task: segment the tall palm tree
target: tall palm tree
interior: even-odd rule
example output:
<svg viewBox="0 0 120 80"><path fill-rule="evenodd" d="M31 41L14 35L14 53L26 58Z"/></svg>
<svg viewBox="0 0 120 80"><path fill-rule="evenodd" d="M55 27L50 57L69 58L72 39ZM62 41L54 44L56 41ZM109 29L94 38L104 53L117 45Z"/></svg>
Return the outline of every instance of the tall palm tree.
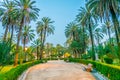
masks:
<svg viewBox="0 0 120 80"><path fill-rule="evenodd" d="M46 39L46 35L47 36L51 34L54 34L54 26L52 24L55 22L53 21L48 17L43 17L42 20L44 27L44 31L43 42L43 46L44 44Z"/></svg>
<svg viewBox="0 0 120 80"><path fill-rule="evenodd" d="M13 19L15 21L16 14L15 16L16 12L15 6L16 8L16 6L14 2L12 1L4 0L1 6L0 11L0 21L2 21L2 25L4 26L5 30L3 40L6 41L6 37L7 37L8 30L10 27L11 25L13 28L14 23L13 25ZM12 34L14 33L10 33ZM12 35L11 36L12 39Z"/></svg>
<svg viewBox="0 0 120 80"><path fill-rule="evenodd" d="M70 40L71 41L70 44L71 46L74 41L78 41L79 39L79 35L78 31L79 29L78 25L74 22L72 22L67 25L65 30L65 34L69 41ZM73 50L74 55L76 58L78 54L77 49L72 48Z"/></svg>
<svg viewBox="0 0 120 80"><path fill-rule="evenodd" d="M33 41L32 46L34 48L36 48L37 58L38 61L39 57L39 49L41 45L41 43L40 39L35 39L37 40Z"/></svg>
<svg viewBox="0 0 120 80"><path fill-rule="evenodd" d="M92 27L95 21L96 23L97 15L94 14L94 13L91 12L91 10L88 8L88 6L86 6L85 8L81 8L80 13L82 13L83 14L84 13L84 15L82 17L80 17L81 18L80 21L82 25L86 23L86 25L88 28L89 29L89 33L90 33L91 44L92 43L92 56L93 56L93 60L95 60L95 51L94 51L94 38L93 37ZM81 16L81 15L80 15ZM79 17L78 18L79 18Z"/></svg>
<svg viewBox="0 0 120 80"><path fill-rule="evenodd" d="M35 30L31 29L31 26L25 26L24 28L23 26L22 34L21 39L22 37L23 48L24 54L25 52L25 46L28 42L32 41L32 40L34 37L35 36L34 31ZM26 53L25 55L25 61L26 59Z"/></svg>
<svg viewBox="0 0 120 80"><path fill-rule="evenodd" d="M17 5L18 14L19 14L18 18L20 23L19 24L19 28L17 41L16 50L15 61L14 65L16 66L18 62L18 56L19 46L20 38L22 33L22 29L26 24L30 23L31 20L34 20L35 21L39 15L38 16L39 9L35 7L37 6L34 6L35 2L36 1L26 0L21 0L17 1L19 0L15 0Z"/></svg>
<svg viewBox="0 0 120 80"><path fill-rule="evenodd" d="M101 21L103 19L105 21L107 21L112 20L112 21L114 25L115 33L118 46L119 46L119 36L118 36L120 32L119 24L118 19L117 15L118 17L119 13L120 8L119 10L120 0L89 0L87 4L91 10L97 14L101 17Z"/></svg>
<svg viewBox="0 0 120 80"><path fill-rule="evenodd" d="M38 35L41 42L41 43L40 47L40 51L42 46L43 42L42 44L43 41L44 31L44 26L42 22L40 21L39 21L35 24L37 24L36 31ZM40 52L40 53L39 57L40 55L39 59L43 58L42 57L42 53L41 52L42 52L41 50Z"/></svg>
<svg viewBox="0 0 120 80"><path fill-rule="evenodd" d="M40 59L42 59L42 56L45 42L47 36L51 35L49 34L54 34L54 26L52 24L55 22L53 21L48 17L43 17L41 21L37 22L37 32L40 36L41 41L40 54Z"/></svg>
<svg viewBox="0 0 120 80"><path fill-rule="evenodd" d="M80 31L82 30L83 31L79 33L83 33L81 34L82 36L82 40L84 45L83 50L84 50L84 52L87 45L87 41L86 43L87 37L87 31L86 33L87 29L86 31L87 25L85 21L83 21L83 16L84 16L86 12L85 8L81 7L80 7L78 15L76 17L76 21L80 24L81 28L80 26L81 30Z"/></svg>
<svg viewBox="0 0 120 80"><path fill-rule="evenodd" d="M79 37L80 49L82 54L86 52L86 49L88 45L89 39L88 30L87 32L87 27L83 26L85 27L81 26L80 25L79 32Z"/></svg>
<svg viewBox="0 0 120 80"><path fill-rule="evenodd" d="M44 28L44 24L40 21L39 21L35 24L37 25L36 30L37 34L39 35L40 41L43 41L43 36Z"/></svg>

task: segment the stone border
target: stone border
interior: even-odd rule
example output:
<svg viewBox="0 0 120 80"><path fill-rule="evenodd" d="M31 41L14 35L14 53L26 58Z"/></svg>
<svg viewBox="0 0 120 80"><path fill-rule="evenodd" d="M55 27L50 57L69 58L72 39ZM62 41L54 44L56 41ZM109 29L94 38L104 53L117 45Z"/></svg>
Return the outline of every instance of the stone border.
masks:
<svg viewBox="0 0 120 80"><path fill-rule="evenodd" d="M25 80L26 77L30 70L30 68L28 69L21 74L17 80Z"/></svg>

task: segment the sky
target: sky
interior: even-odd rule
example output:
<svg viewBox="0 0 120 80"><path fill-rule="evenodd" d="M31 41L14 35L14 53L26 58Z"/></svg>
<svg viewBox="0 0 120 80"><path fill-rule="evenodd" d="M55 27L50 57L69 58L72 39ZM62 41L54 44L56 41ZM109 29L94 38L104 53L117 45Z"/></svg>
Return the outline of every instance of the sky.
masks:
<svg viewBox="0 0 120 80"><path fill-rule="evenodd" d="M40 9L39 16L38 20L36 21L40 21L42 17L48 17L52 19L52 20L56 22L53 24L55 27L54 35L52 35L48 37L47 38L46 42L53 43L54 45L59 44L63 45L65 43L66 39L64 31L65 31L65 26L69 23L73 21L78 13L78 10L80 7L85 5L85 0L34 0L36 1L35 6L36 4L36 7ZM31 24L32 28L36 30L36 22L31 22ZM4 31L2 25L1 27L1 22L0 24L0 36Z"/></svg>

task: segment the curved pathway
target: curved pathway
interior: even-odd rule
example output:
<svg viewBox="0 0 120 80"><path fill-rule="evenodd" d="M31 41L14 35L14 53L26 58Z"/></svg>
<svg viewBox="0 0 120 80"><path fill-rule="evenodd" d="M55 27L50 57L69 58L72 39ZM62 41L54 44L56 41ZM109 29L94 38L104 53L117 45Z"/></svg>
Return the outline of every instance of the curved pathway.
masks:
<svg viewBox="0 0 120 80"><path fill-rule="evenodd" d="M21 80L96 80L89 72L83 71L81 66L80 64L68 63L65 62L60 60L61 61L48 61L48 63L42 64L37 65L32 67L27 70L26 75L24 75L24 79Z"/></svg>

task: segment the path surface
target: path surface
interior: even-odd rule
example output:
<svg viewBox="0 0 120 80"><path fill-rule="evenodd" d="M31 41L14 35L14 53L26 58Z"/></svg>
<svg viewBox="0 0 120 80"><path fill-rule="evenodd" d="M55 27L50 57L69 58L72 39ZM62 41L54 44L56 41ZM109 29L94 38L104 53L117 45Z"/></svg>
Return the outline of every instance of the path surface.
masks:
<svg viewBox="0 0 120 80"><path fill-rule="evenodd" d="M27 74L25 78L25 80L96 80L89 72L83 71L81 66L80 64L68 63L65 62L60 60L61 61L49 61L48 63L42 64L37 65L28 69Z"/></svg>

